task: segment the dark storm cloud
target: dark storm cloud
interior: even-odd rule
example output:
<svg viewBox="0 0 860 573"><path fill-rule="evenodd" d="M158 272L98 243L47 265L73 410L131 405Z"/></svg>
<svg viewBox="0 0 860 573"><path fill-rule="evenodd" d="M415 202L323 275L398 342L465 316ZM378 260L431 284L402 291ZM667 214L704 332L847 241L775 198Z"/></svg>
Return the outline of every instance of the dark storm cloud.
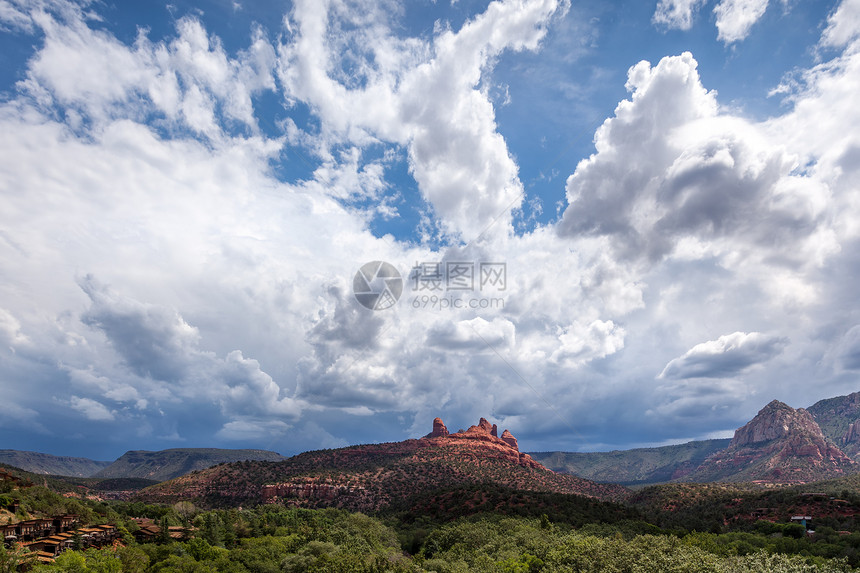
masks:
<svg viewBox="0 0 860 573"><path fill-rule="evenodd" d="M333 285L326 290L331 300L335 301L335 305L331 312L322 312L320 318L307 334L308 341L322 353L334 352L338 353L348 349L358 349L373 350L378 344L380 333L385 326L384 315L370 310L358 304L352 293L343 291L340 287Z"/></svg>
<svg viewBox="0 0 860 573"><path fill-rule="evenodd" d="M851 328L844 336L839 345L839 349L838 358L841 366L846 369L851 370L860 370L860 324Z"/></svg>
<svg viewBox="0 0 860 573"><path fill-rule="evenodd" d="M99 283L90 275L80 280L80 286L92 300L92 306L82 317L82 322L102 331L130 371L137 376L170 383L169 390L173 399L198 400L219 405L223 414L233 421L244 420L246 427L260 415L280 416L295 420L300 414L299 406L289 397L282 396L281 389L254 359L245 357L240 350L231 351L223 358L200 348L200 338L196 328L188 324L176 311L155 305L147 304L115 293ZM83 406L92 406L89 402L83 402ZM91 407L86 412L96 411Z"/></svg>
<svg viewBox="0 0 860 573"><path fill-rule="evenodd" d="M92 301L92 307L80 317L84 323L103 332L127 365L136 375L169 382L176 382L188 374L189 356L195 349L199 341L198 330L190 326L173 310L146 304L124 297L119 297L104 286L99 284L92 276L86 276L79 281L80 286Z"/></svg>

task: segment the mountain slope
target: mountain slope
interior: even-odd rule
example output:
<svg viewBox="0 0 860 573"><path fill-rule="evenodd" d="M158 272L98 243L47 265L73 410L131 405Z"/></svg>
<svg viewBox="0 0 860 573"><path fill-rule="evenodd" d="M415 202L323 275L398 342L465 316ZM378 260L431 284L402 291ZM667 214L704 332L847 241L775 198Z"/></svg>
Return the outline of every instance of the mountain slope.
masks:
<svg viewBox="0 0 860 573"><path fill-rule="evenodd" d="M749 525L761 520L784 524L789 523L792 516L801 515L813 516L813 524L845 530L855 528L860 515L860 495L857 495L858 474L833 480L778 487L749 483L680 483L662 484L646 487L632 495L627 502L644 512L646 520L662 527L703 531L713 527L714 523L730 527Z"/></svg>
<svg viewBox="0 0 860 573"><path fill-rule="evenodd" d="M551 470L568 473L591 480L629 485L650 484L669 481L680 478L692 472L710 455L727 447L731 440L727 438L691 442L677 445L606 452L530 452L531 457Z"/></svg>
<svg viewBox="0 0 860 573"><path fill-rule="evenodd" d="M110 465L109 461L97 461L86 458L62 456L56 456L37 452L2 449L0 453L0 463L7 464L35 474L46 474L79 477L88 477Z"/></svg>
<svg viewBox="0 0 860 573"><path fill-rule="evenodd" d="M712 454L692 473L684 477L681 481L709 482L714 481L762 481L780 483L801 483L832 478L857 471L860 467L837 447L827 440L819 427L808 412L803 409L796 410L781 402L774 400L763 408L750 422L737 430L729 446L724 450Z"/></svg>
<svg viewBox="0 0 860 573"><path fill-rule="evenodd" d="M807 409L820 427L826 437L842 449L844 453L856 461L860 461L860 391L847 395L821 400Z"/></svg>
<svg viewBox="0 0 860 573"><path fill-rule="evenodd" d="M278 463L243 462L219 466L191 474L142 490L138 496L141 500L170 502L180 499L192 499L204 505L223 506L264 501L311 507L331 506L364 511L372 511L407 504L418 497L459 488L471 488L485 484L520 491L586 495L602 499L619 499L628 495L628 489L615 485L598 484L578 477L552 472L517 449L516 440L508 431L498 438L496 428L483 420L462 433L448 434L441 421L427 437L402 442L364 445L331 450L304 453Z"/></svg>
<svg viewBox="0 0 860 573"><path fill-rule="evenodd" d="M248 460L280 461L286 458L272 451L249 449L183 448L158 451L128 451L114 462L92 476L100 478L124 478L131 477L162 481L172 479L196 470L204 469L218 464Z"/></svg>

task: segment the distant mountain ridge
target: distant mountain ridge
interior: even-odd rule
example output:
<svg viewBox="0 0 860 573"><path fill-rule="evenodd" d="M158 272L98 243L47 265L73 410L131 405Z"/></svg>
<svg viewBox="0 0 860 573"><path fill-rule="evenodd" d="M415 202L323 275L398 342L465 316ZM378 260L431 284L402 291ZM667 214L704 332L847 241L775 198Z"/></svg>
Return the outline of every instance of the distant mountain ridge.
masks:
<svg viewBox="0 0 860 573"><path fill-rule="evenodd" d="M159 481L169 480L197 470L205 469L218 464L249 460L254 461L281 461L287 458L275 452L265 450L249 449L187 448L178 448L158 451L135 450L127 452L115 461L91 476L99 478L142 478Z"/></svg>
<svg viewBox="0 0 860 573"><path fill-rule="evenodd" d="M551 470L574 474L595 481L616 483L627 486L667 482L684 477L693 471L710 455L729 446L731 438L687 442L676 445L605 452L530 452L531 457Z"/></svg>
<svg viewBox="0 0 860 573"><path fill-rule="evenodd" d="M10 465L35 474L73 476L71 477L89 477L108 466L113 462L99 461L81 457L59 456L37 452L3 449L0 452L0 463Z"/></svg>

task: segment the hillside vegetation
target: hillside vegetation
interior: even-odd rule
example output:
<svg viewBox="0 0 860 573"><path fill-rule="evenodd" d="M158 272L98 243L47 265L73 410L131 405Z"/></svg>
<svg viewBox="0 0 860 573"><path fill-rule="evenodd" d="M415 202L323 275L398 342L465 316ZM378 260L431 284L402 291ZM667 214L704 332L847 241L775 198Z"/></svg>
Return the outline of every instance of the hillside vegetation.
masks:
<svg viewBox="0 0 860 573"><path fill-rule="evenodd" d="M267 501L281 501L306 507L340 507L353 510L372 511L403 503L419 493L423 495L455 487L489 484L524 491L586 495L605 500L621 500L630 493L621 486L597 483L574 476L555 473L538 465L521 465L491 442L434 438L393 443L366 445L304 453L281 462L243 462L222 465L197 472L142 490L137 498L149 502L170 502L185 498L207 506L218 507L261 502L264 498L264 485L274 486Z"/></svg>

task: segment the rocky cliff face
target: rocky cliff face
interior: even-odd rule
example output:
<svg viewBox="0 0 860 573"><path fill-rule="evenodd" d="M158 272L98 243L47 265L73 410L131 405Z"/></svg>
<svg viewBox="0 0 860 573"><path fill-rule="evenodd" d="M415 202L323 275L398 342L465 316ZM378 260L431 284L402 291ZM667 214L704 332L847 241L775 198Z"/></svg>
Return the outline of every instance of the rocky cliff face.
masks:
<svg viewBox="0 0 860 573"><path fill-rule="evenodd" d="M846 431L841 440L841 444L844 445L854 444L860 442L860 420L857 420L849 425L848 429Z"/></svg>
<svg viewBox="0 0 860 573"><path fill-rule="evenodd" d="M856 461L860 462L860 391L851 394L822 400L811 406L808 410L820 427L825 436L832 442L840 446L844 453Z"/></svg>
<svg viewBox="0 0 860 573"><path fill-rule="evenodd" d="M708 457L685 481L730 481L805 482L836 477L858 470L858 465L826 438L810 413L803 409L796 410L781 402L774 400L766 406L747 424L736 431L729 447Z"/></svg>
<svg viewBox="0 0 860 573"><path fill-rule="evenodd" d="M773 440L784 439L800 434L823 442L825 438L821 430L807 411L801 408L796 410L777 400L773 400L760 411L754 419L736 431L730 446L740 447Z"/></svg>

